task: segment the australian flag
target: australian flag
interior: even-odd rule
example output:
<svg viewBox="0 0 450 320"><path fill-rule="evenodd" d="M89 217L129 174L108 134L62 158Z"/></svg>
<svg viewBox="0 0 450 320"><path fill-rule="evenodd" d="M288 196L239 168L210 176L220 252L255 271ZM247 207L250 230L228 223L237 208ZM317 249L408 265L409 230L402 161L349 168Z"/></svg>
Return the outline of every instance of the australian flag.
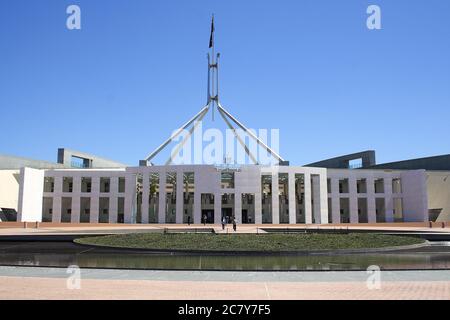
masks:
<svg viewBox="0 0 450 320"><path fill-rule="evenodd" d="M209 48L212 48L214 43L214 30L215 32L214 23L214 16L212 17L211 28L211 33L210 37Z"/></svg>

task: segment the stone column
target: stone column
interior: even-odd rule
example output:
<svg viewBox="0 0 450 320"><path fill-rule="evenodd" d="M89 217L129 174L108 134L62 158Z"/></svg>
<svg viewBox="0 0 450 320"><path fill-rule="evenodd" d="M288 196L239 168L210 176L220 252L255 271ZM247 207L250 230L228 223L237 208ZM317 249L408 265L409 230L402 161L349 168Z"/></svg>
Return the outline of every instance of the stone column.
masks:
<svg viewBox="0 0 450 320"><path fill-rule="evenodd" d="M74 194L72 198L71 219L71 223L79 223L80 221L80 206L81 186L81 178L80 176L76 176L74 177L73 178L73 192Z"/></svg>
<svg viewBox="0 0 450 320"><path fill-rule="evenodd" d="M279 173L277 169L276 171L272 173L272 220L272 224L278 224L280 223L279 208Z"/></svg>
<svg viewBox="0 0 450 320"><path fill-rule="evenodd" d="M320 212L320 223L323 224L327 224L329 223L328 218L328 199L327 180L327 176L325 172L320 174L319 179L319 190Z"/></svg>
<svg viewBox="0 0 450 320"><path fill-rule="evenodd" d="M234 214L238 222L241 224L243 223L242 206L242 193L240 193L236 192L234 195Z"/></svg>
<svg viewBox="0 0 450 320"><path fill-rule="evenodd" d="M313 201L313 212L315 224L320 224L321 222L321 213L320 192L320 179L319 175L311 175L312 181L312 187L313 193L312 191Z"/></svg>
<svg viewBox="0 0 450 320"><path fill-rule="evenodd" d="M158 224L162 224L166 223L166 172L162 171L160 174L159 202L158 219Z"/></svg>
<svg viewBox="0 0 450 320"><path fill-rule="evenodd" d="M135 216L136 193L136 175L134 174L127 174L125 178L125 190L124 213L124 222L125 224L129 224L133 223L133 216Z"/></svg>
<svg viewBox="0 0 450 320"><path fill-rule="evenodd" d="M218 194L217 191L214 195L214 222L215 224L219 224L221 223L222 215L221 209L222 207L222 196L220 192Z"/></svg>
<svg viewBox="0 0 450 320"><path fill-rule="evenodd" d="M305 195L304 199L305 203L305 223L308 224L312 224L312 211L311 196L312 198L311 189L311 177L310 173L305 172L304 177L304 189Z"/></svg>
<svg viewBox="0 0 450 320"><path fill-rule="evenodd" d="M114 224L118 222L118 197L114 195L113 194L110 198L109 203L109 223L113 223Z"/></svg>
<svg viewBox="0 0 450 320"><path fill-rule="evenodd" d="M390 177L385 177L384 180L384 192L385 200L386 212L385 214L386 218L386 222L394 222L394 217L393 210L394 208L392 190L392 178Z"/></svg>
<svg viewBox="0 0 450 320"><path fill-rule="evenodd" d="M90 223L98 223L99 221L99 194L97 193L91 197L90 217Z"/></svg>
<svg viewBox="0 0 450 320"><path fill-rule="evenodd" d="M373 177L369 177L367 179L366 177L367 198L368 223L376 223L376 207L375 194L374 181Z"/></svg>
<svg viewBox="0 0 450 320"><path fill-rule="evenodd" d="M357 192L356 179L355 177L350 177L348 181L349 185L349 201L350 219L350 223L358 223L359 221L358 208L358 202L357 198L358 196Z"/></svg>
<svg viewBox="0 0 450 320"><path fill-rule="evenodd" d="M52 222L56 223L60 223L61 222L62 210L62 197L61 197L63 189L63 177L58 176L54 176L54 195L52 212Z"/></svg>
<svg viewBox="0 0 450 320"><path fill-rule="evenodd" d="M62 197L60 196L56 196L53 198L53 202L52 213L53 211L52 218L52 222L55 223L60 223L61 221L61 212L62 208L61 207Z"/></svg>
<svg viewBox="0 0 450 320"><path fill-rule="evenodd" d="M331 178L331 190L332 210L332 222L336 224L337 224L341 223L340 206L339 185L339 179L337 178Z"/></svg>
<svg viewBox="0 0 450 320"><path fill-rule="evenodd" d="M289 224L296 224L296 211L295 190L295 173L293 172L289 172L288 175L288 188L289 218Z"/></svg>
<svg viewBox="0 0 450 320"><path fill-rule="evenodd" d="M142 200L141 219L141 223L144 224L148 224L149 222L149 203L150 185L150 181L149 183L150 177L149 172L144 172L142 176L143 178L143 189Z"/></svg>
<svg viewBox="0 0 450 320"><path fill-rule="evenodd" d="M119 178L117 177L111 177L110 190L109 205L109 209L108 222L111 223L117 223L118 219L118 211L117 213L118 207L118 197L117 199L118 192Z"/></svg>
<svg viewBox="0 0 450 320"><path fill-rule="evenodd" d="M201 192L198 192L199 189L196 183L195 187L194 200L194 208L193 223L196 224L200 224L201 222Z"/></svg>
<svg viewBox="0 0 450 320"><path fill-rule="evenodd" d="M261 192L256 192L255 195L255 205L254 203L255 209L255 224L262 224L262 196Z"/></svg>
<svg viewBox="0 0 450 320"><path fill-rule="evenodd" d="M184 179L183 172L181 171L177 171L176 174L176 180L177 178L176 187L176 223L178 224L182 224L183 222L183 218L184 214L183 210L184 204L184 194L183 190L184 184Z"/></svg>

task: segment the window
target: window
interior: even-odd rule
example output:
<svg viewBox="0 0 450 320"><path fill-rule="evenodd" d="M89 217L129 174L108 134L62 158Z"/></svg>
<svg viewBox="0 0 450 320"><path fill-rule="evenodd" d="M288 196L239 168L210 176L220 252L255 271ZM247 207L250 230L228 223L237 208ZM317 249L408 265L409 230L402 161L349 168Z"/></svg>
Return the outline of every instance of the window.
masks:
<svg viewBox="0 0 450 320"><path fill-rule="evenodd" d="M221 174L221 185L223 189L227 189L234 188L234 172L226 171L222 171Z"/></svg>
<svg viewBox="0 0 450 320"><path fill-rule="evenodd" d="M402 189L401 180L400 178L395 178L393 179L392 180L392 192L396 194L398 193L402 193Z"/></svg>
<svg viewBox="0 0 450 320"><path fill-rule="evenodd" d="M123 177L119 177L118 180L118 192L120 193L124 193L125 191L125 178Z"/></svg>
<svg viewBox="0 0 450 320"><path fill-rule="evenodd" d="M194 172L187 172L183 174L183 197L184 201L183 203L183 207L185 214L183 218L183 223L188 223L188 216L190 221L194 222L193 221L194 215L193 217L194 209L194 201L195 185L194 180L195 182L195 176Z"/></svg>
<svg viewBox="0 0 450 320"><path fill-rule="evenodd" d="M177 173L175 172L167 172L166 175L166 213L165 211L166 217L166 223L175 223L176 221L176 211L177 191L176 193L177 187ZM184 183L181 180L180 183Z"/></svg>
<svg viewBox="0 0 450 320"><path fill-rule="evenodd" d="M339 193L349 193L349 179L347 178L343 179L340 179L339 182Z"/></svg>
<svg viewBox="0 0 450 320"><path fill-rule="evenodd" d="M375 193L384 193L384 179L377 179L374 181Z"/></svg>
<svg viewBox="0 0 450 320"><path fill-rule="evenodd" d="M149 211L148 213L149 217L148 220L150 223L154 223L158 222L159 206L159 188L160 180L159 173L150 173L149 180L149 208L148 206Z"/></svg>
<svg viewBox="0 0 450 320"><path fill-rule="evenodd" d="M103 193L109 193L110 191L110 178L106 177L102 177L101 179L100 177L100 192Z"/></svg>
<svg viewBox="0 0 450 320"><path fill-rule="evenodd" d="M289 223L289 177L288 173L279 173L278 175L279 191L279 222L282 223Z"/></svg>
<svg viewBox="0 0 450 320"><path fill-rule="evenodd" d="M71 177L64 177L63 180L63 192L68 193L72 193L73 191L73 178Z"/></svg>
<svg viewBox="0 0 450 320"><path fill-rule="evenodd" d="M261 175L261 182L262 204L262 222L265 223L272 223L272 175L265 174L267 175Z"/></svg>
<svg viewBox="0 0 450 320"><path fill-rule="evenodd" d="M54 177L45 177L44 180L44 192L54 193Z"/></svg>
<svg viewBox="0 0 450 320"><path fill-rule="evenodd" d="M120 197L116 200L118 200L117 209L118 215L117 222L120 223L124 223L124 203L125 198L121 197Z"/></svg>
<svg viewBox="0 0 450 320"><path fill-rule="evenodd" d="M92 178L88 177L82 177L81 180L81 192L84 193L89 193L91 192L92 184Z"/></svg>
<svg viewBox="0 0 450 320"><path fill-rule="evenodd" d="M82 223L86 223L90 222L90 207L91 199L87 197L81 197L80 200L80 211L81 213L80 218L80 222Z"/></svg>
<svg viewBox="0 0 450 320"><path fill-rule="evenodd" d="M403 222L403 203L402 198L394 198L393 201L393 207L394 221L397 222Z"/></svg>
<svg viewBox="0 0 450 320"><path fill-rule="evenodd" d="M357 158L359 159L353 159L349 161L349 163L348 168L351 169L356 169L361 168L363 167L363 163L362 158Z"/></svg>
<svg viewBox="0 0 450 320"><path fill-rule="evenodd" d="M100 197L99 200L99 211L101 214L99 217L99 221L97 222L104 223L108 223L109 221L109 198L105 197Z"/></svg>
<svg viewBox="0 0 450 320"><path fill-rule="evenodd" d="M357 193L364 193L362 194L367 193L367 186L366 179L358 179L357 182Z"/></svg>

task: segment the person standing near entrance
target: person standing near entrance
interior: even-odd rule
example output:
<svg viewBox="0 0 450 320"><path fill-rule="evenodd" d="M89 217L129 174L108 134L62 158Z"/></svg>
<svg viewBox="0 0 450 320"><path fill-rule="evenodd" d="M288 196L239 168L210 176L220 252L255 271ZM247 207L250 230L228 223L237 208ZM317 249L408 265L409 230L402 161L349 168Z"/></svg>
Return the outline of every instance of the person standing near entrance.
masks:
<svg viewBox="0 0 450 320"><path fill-rule="evenodd" d="M206 225L207 219L206 213L204 216L203 214L203 221L204 225Z"/></svg>
<svg viewBox="0 0 450 320"><path fill-rule="evenodd" d="M223 216L222 221L222 230L225 230L225 226L227 221L226 222L226 218L227 217Z"/></svg>
<svg viewBox="0 0 450 320"><path fill-rule="evenodd" d="M191 217L189 216L188 216L187 220L189 227L191 222Z"/></svg>
<svg viewBox="0 0 450 320"><path fill-rule="evenodd" d="M237 229L236 223L236 220L233 216L233 223L232 221L233 225L233 229L235 233Z"/></svg>

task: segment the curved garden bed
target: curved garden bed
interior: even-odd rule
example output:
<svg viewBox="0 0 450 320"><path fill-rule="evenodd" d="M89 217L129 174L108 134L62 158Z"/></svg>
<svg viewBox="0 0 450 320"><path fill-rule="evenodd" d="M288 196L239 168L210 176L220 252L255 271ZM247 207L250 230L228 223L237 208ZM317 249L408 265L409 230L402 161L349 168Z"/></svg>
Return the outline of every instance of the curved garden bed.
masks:
<svg viewBox="0 0 450 320"><path fill-rule="evenodd" d="M413 237L376 234L362 234L358 233L342 234L238 234L225 235L180 233L176 234L149 233L140 233L136 234L127 234L77 238L74 243L86 245L116 248L164 252L177 252L231 254L260 253L297 253L320 252L367 252L397 250L423 245L427 242L422 239Z"/></svg>

